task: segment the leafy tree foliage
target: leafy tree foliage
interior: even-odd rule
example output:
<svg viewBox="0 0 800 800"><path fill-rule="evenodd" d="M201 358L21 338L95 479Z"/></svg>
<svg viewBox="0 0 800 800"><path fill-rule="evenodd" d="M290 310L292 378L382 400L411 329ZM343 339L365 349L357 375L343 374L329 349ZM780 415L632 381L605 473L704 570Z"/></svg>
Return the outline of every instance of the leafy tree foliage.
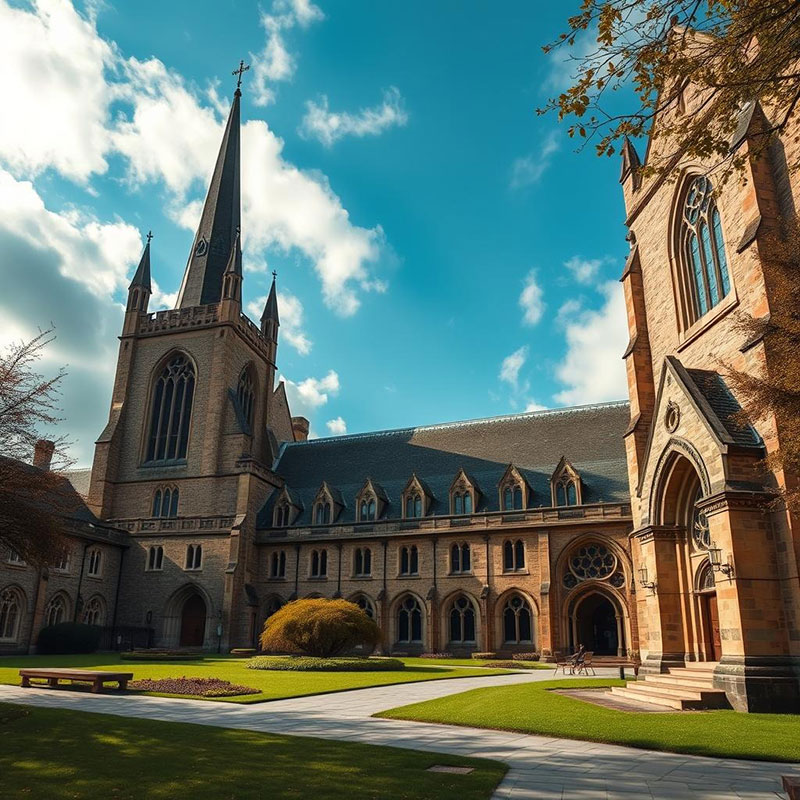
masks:
<svg viewBox="0 0 800 800"><path fill-rule="evenodd" d="M29 464L41 428L54 426L60 421L58 415L59 388L65 374L62 369L54 377L44 378L34 368L53 338L49 330L27 342L12 345L0 353L0 544L17 552L25 561L35 564L55 563L64 545L62 537L67 523L66 518L79 504L79 499L68 481L56 471L36 469ZM69 442L63 437L53 441L53 469L63 469L71 463L66 451Z"/></svg>
<svg viewBox="0 0 800 800"><path fill-rule="evenodd" d="M730 145L740 111L749 101L759 100L771 119L748 150L752 156L764 151L773 137L784 131L800 99L800 2L796 0L583 0L579 12L568 19L568 30L543 49L574 67L569 88L550 100L538 113L556 112L560 118L570 119L569 135L593 141L599 155L610 155L619 150L624 137L639 137L650 134L661 146L651 149L642 175L669 173L678 154L707 162L724 162L730 167L742 169L746 156L731 152ZM633 89L639 106L624 114L610 110L611 93L626 87ZM685 94L691 81L692 102L687 104Z"/></svg>
<svg viewBox="0 0 800 800"><path fill-rule="evenodd" d="M319 598L295 600L287 604L268 618L260 638L261 647L263 651L296 653L324 658L338 656L362 646L372 649L381 641L380 629L357 605L342 599L331 600Z"/></svg>

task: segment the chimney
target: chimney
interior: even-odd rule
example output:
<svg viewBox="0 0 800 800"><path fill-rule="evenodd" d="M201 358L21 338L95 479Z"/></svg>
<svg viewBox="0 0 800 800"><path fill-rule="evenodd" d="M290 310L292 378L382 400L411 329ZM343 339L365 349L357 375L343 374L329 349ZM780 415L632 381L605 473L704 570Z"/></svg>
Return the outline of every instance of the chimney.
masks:
<svg viewBox="0 0 800 800"><path fill-rule="evenodd" d="M308 439L309 429L309 420L302 416L293 416L291 419L293 433L295 442L303 442Z"/></svg>
<svg viewBox="0 0 800 800"><path fill-rule="evenodd" d="M35 443L33 462L33 466L45 471L49 471L51 466L52 457L54 453L55 445L54 441L40 439Z"/></svg>

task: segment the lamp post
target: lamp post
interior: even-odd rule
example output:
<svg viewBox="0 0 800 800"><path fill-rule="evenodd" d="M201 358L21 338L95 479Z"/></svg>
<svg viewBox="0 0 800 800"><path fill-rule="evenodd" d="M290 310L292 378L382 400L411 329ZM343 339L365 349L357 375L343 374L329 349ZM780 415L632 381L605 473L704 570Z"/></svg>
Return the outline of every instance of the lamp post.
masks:
<svg viewBox="0 0 800 800"><path fill-rule="evenodd" d="M717 546L716 542L712 541L708 549L709 564L714 572L722 572L730 581L734 573L734 568L730 561L730 555L725 563L722 560L722 550Z"/></svg>
<svg viewBox="0 0 800 800"><path fill-rule="evenodd" d="M639 582L642 588L650 590L652 594L656 594L656 581L649 581L648 571L646 566L641 566L638 571L639 577Z"/></svg>
<svg viewBox="0 0 800 800"><path fill-rule="evenodd" d="M218 651L217 649L218 654L221 653L221 642L223 627L220 622L217 626L216 631L218 638Z"/></svg>

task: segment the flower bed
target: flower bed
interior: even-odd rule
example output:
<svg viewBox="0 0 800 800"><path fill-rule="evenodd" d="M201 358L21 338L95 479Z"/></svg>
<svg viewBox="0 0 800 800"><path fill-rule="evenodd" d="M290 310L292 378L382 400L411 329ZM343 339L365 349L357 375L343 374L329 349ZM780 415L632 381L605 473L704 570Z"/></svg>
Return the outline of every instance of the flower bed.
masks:
<svg viewBox="0 0 800 800"><path fill-rule="evenodd" d="M398 659L382 658L333 657L329 658L278 656L260 656L250 659L246 665L248 669L266 670L307 671L333 671L337 672L364 671L396 671L405 669L405 664Z"/></svg>
<svg viewBox="0 0 800 800"><path fill-rule="evenodd" d="M519 652L512 655L512 659L516 661L538 661L541 655L537 652Z"/></svg>
<svg viewBox="0 0 800 800"><path fill-rule="evenodd" d="M501 669L514 669L518 670L523 669L538 669L537 663L532 661L524 661L514 659L516 660L505 660L491 661L483 665L488 668Z"/></svg>
<svg viewBox="0 0 800 800"><path fill-rule="evenodd" d="M179 678L151 679L136 680L128 682L128 688L134 690L171 694L190 695L202 697L220 697L259 694L261 690L233 684L225 680L213 678L196 678L183 677Z"/></svg>
<svg viewBox="0 0 800 800"><path fill-rule="evenodd" d="M446 652L434 653L436 652L429 652L420 654L419 658L434 659L453 659L454 657L452 653Z"/></svg>

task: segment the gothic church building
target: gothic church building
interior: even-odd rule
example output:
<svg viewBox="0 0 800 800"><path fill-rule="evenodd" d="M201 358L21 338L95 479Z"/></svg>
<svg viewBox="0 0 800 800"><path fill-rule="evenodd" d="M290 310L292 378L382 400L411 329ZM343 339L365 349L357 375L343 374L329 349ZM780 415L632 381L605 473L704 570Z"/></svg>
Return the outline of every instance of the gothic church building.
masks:
<svg viewBox="0 0 800 800"><path fill-rule="evenodd" d="M214 649L254 646L265 619L287 601L307 596L344 597L357 603L383 628L385 652L536 652L551 660L582 645L600 656L641 657L645 674L705 661L735 709L798 709L800 656L800 536L789 514L763 510L768 488L754 466L781 438L774 419L744 429L731 421L739 406L719 370L720 360L755 370L770 362L762 342L742 342L734 326L735 310L769 314L770 283L755 255L780 219L793 216L800 184L789 179L780 149L750 166L745 178L717 184L701 163L679 163L677 183L643 178L633 145L625 145L622 178L631 248L622 277L630 330L626 354L630 401L307 441L308 421L291 415L283 384L275 385L280 326L274 280L259 325L243 314L240 232L240 92L237 88L175 309L150 313L150 241L130 285L108 422L98 438L82 519L74 523L74 548L62 565L36 572L9 554L0 568L0 653L25 651L43 625L66 619L150 629L156 646ZM756 102L742 111L733 148L744 148L765 114ZM768 483L783 486L791 477L775 473Z"/></svg>

